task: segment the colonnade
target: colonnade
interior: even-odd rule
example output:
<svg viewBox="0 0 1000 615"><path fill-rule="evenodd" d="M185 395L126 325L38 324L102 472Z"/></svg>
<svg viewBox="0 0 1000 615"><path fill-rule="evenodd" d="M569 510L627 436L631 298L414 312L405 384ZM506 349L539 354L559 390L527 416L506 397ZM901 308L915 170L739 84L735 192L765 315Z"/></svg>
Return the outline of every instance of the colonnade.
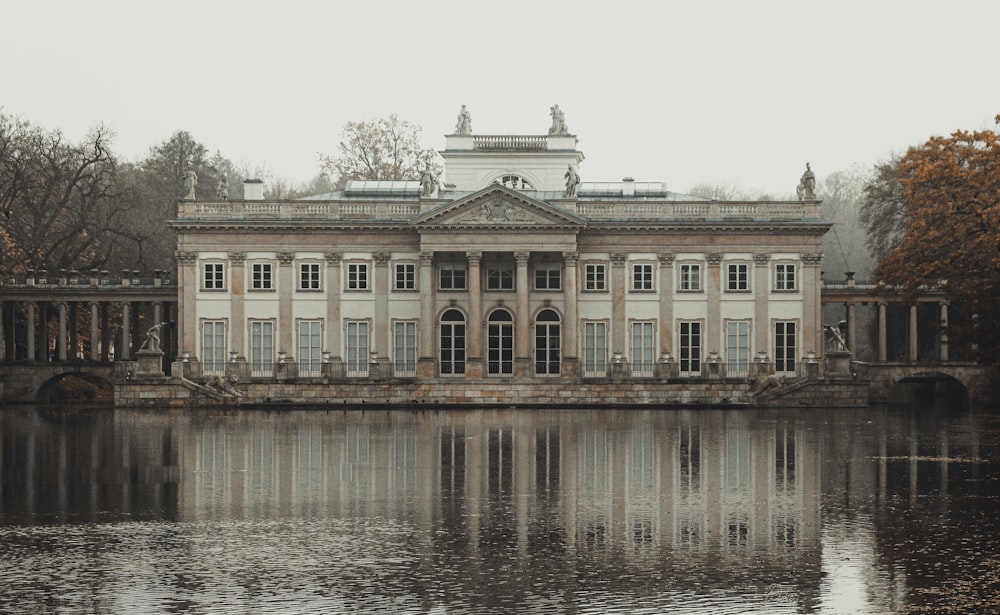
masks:
<svg viewBox="0 0 1000 615"><path fill-rule="evenodd" d="M849 350L856 353L858 348L857 335L857 305L872 303L877 307L876 323L877 329L875 344L876 362L883 363L888 362L888 307L892 302L882 297L855 296L844 302L846 335L844 340ZM940 331L937 335L938 361L945 362L949 360L949 342L947 333L949 301L939 297L926 297L914 302L908 302L907 331L907 339L905 361L911 363L916 363L919 359L918 303L937 303L939 314ZM832 302L836 300L829 293L825 302Z"/></svg>

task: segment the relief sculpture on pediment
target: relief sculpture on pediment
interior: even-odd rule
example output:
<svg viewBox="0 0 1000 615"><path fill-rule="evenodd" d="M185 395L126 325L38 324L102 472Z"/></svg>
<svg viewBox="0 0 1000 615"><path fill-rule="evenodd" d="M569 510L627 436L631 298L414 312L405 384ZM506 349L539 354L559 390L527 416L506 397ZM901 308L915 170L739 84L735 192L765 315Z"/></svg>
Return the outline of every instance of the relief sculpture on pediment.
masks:
<svg viewBox="0 0 1000 615"><path fill-rule="evenodd" d="M496 197L485 201L476 208L471 215L465 217L460 221L464 222L485 223L490 224L514 222L533 222L537 221L526 215L523 211L516 207L511 203L500 197Z"/></svg>

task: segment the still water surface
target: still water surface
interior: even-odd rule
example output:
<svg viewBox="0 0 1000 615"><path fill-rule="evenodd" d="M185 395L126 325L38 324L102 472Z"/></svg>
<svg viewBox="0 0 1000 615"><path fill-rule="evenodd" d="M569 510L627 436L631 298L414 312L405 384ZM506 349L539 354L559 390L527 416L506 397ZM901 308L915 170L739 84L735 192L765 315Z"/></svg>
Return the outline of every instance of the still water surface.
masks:
<svg viewBox="0 0 1000 615"><path fill-rule="evenodd" d="M0 410L0 613L322 613L353 612L430 613L517 612L584 613L988 613L1000 611L1000 416L989 412L924 408L852 410L684 411L295 411L141 411L15 407Z"/></svg>

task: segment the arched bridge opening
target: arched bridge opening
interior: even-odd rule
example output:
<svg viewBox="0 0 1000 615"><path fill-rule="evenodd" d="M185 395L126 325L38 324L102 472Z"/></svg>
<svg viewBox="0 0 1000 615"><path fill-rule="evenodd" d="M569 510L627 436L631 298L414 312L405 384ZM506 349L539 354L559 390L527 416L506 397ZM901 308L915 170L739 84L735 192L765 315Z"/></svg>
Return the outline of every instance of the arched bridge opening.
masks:
<svg viewBox="0 0 1000 615"><path fill-rule="evenodd" d="M937 372L920 372L906 375L895 381L890 391L889 400L894 403L917 404L942 404L951 406L960 404L965 407L969 401L969 393L965 384L953 376L948 374Z"/></svg>
<svg viewBox="0 0 1000 615"><path fill-rule="evenodd" d="M36 401L44 403L71 402L113 402L113 384L105 378L97 374L86 372L68 372L54 376L42 384L38 389Z"/></svg>

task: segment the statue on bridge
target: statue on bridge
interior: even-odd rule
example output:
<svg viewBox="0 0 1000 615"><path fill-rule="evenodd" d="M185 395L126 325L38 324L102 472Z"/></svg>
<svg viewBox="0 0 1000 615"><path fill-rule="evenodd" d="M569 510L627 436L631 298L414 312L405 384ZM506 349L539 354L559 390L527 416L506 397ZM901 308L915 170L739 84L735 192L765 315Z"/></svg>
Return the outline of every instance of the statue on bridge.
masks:
<svg viewBox="0 0 1000 615"><path fill-rule="evenodd" d="M148 351L161 351L161 339L159 334L161 329L167 323L161 322L155 324L149 328L146 334L146 337L140 349Z"/></svg>
<svg viewBox="0 0 1000 615"><path fill-rule="evenodd" d="M844 339L839 325L835 327L831 325L824 325L824 329L829 348L830 350L835 351L844 352L848 351L847 343Z"/></svg>

